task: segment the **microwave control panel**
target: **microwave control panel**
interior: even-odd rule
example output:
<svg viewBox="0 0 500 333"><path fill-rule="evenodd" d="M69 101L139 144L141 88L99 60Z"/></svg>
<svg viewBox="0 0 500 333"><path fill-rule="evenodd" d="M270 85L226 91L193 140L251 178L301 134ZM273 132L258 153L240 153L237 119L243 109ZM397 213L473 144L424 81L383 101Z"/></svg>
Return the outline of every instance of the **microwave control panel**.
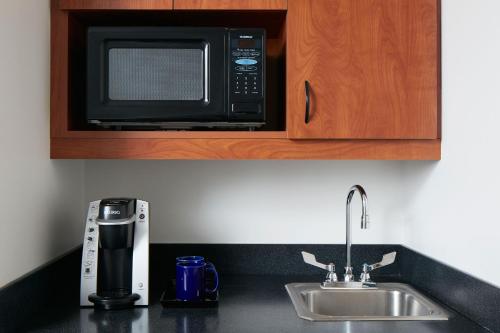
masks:
<svg viewBox="0 0 500 333"><path fill-rule="evenodd" d="M264 121L265 93L265 31L262 29L234 29L229 31L229 96L230 118L237 119L255 121Z"/></svg>

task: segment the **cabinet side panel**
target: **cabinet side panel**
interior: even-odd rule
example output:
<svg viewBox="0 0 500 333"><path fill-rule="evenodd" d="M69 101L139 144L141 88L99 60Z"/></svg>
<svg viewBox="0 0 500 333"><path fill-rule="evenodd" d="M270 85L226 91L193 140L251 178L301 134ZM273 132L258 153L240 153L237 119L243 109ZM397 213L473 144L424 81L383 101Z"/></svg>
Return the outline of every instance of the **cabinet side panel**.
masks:
<svg viewBox="0 0 500 333"><path fill-rule="evenodd" d="M50 80L51 84L50 99L50 111L51 119L50 123L51 131L51 137L60 137L67 130L68 122L68 32L69 24L68 13L63 11L58 10L52 6L51 13L51 59Z"/></svg>

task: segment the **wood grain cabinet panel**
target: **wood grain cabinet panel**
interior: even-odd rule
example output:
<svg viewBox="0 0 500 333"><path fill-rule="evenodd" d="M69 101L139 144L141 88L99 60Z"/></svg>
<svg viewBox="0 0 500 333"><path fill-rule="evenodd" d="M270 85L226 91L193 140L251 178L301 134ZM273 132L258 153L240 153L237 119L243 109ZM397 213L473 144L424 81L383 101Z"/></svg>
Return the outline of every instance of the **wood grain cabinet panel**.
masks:
<svg viewBox="0 0 500 333"><path fill-rule="evenodd" d="M244 160L267 159L310 160L325 160L329 159L350 160L436 160L440 158L440 140L299 140L277 139L161 139L92 139L78 138L74 139L55 138L51 140L51 158L78 159L82 158L95 159L173 159L196 160L216 160L223 159Z"/></svg>
<svg viewBox="0 0 500 333"><path fill-rule="evenodd" d="M439 0L292 0L288 3L287 26L287 129L290 138L381 139L438 139L439 95ZM310 123L305 123L305 80L310 81Z"/></svg>
<svg viewBox="0 0 500 333"><path fill-rule="evenodd" d="M187 10L287 10L287 0L174 0L174 9Z"/></svg>
<svg viewBox="0 0 500 333"><path fill-rule="evenodd" d="M173 7L173 0L52 0L55 2L56 8L66 10L171 10Z"/></svg>

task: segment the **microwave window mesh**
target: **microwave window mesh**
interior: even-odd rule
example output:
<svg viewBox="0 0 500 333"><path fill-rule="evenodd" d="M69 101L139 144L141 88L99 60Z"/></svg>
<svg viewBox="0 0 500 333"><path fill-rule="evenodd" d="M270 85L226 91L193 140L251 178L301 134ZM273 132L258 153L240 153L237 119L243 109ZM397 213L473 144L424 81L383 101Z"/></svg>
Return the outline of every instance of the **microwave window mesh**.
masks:
<svg viewBox="0 0 500 333"><path fill-rule="evenodd" d="M110 100L161 101L191 101L204 99L204 66L203 51L199 49L158 49L136 48L115 48L109 50L109 57L108 96Z"/></svg>

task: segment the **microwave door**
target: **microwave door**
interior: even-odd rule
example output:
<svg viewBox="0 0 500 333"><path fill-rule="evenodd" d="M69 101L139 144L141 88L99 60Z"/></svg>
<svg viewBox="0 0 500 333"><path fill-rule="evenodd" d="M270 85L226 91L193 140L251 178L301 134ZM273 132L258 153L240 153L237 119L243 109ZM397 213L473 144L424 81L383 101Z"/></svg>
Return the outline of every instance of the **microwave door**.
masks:
<svg viewBox="0 0 500 333"><path fill-rule="evenodd" d="M129 33L124 29L103 28L93 32L98 36L93 39L89 30L89 37L87 118L89 122L132 123L189 122L195 121L210 122L224 121L226 116L225 103L225 69L224 35L223 31L214 31L210 32L176 28L158 28L143 34L136 29Z"/></svg>

